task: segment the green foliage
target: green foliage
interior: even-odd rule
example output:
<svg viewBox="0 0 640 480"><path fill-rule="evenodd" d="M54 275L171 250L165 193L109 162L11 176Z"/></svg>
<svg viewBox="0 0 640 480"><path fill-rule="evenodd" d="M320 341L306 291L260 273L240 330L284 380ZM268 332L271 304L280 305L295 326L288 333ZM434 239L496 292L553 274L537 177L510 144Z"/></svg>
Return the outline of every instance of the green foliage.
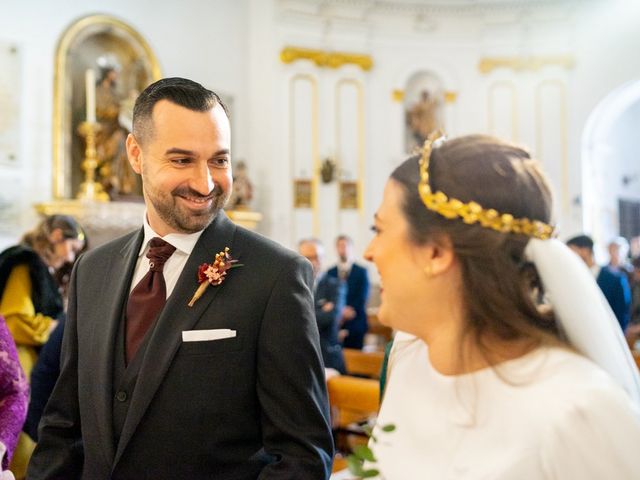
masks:
<svg viewBox="0 0 640 480"><path fill-rule="evenodd" d="M354 448L353 453L347 457L347 465L350 472L361 479L371 478L379 476L380 474L379 470L375 468L364 469L365 462L372 463L376 463L377 461L373 452L368 445L359 445ZM362 428L373 443L377 443L378 439L373 434L373 428L366 426ZM394 424L388 424L380 427L380 431L387 433L395 431L396 428Z"/></svg>
<svg viewBox="0 0 640 480"><path fill-rule="evenodd" d="M377 462L372 451L367 445L359 445L354 448L354 455L359 459L364 460L362 461Z"/></svg>

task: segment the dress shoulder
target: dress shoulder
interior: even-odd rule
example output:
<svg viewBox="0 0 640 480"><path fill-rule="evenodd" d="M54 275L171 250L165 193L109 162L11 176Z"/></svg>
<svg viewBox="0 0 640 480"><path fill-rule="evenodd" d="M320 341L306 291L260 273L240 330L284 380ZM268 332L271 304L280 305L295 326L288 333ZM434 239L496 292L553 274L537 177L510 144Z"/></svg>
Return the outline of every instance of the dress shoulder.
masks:
<svg viewBox="0 0 640 480"><path fill-rule="evenodd" d="M569 478L592 479L612 478L623 479L637 478L637 447L640 443L640 409L631 399L625 391L596 366L584 359L586 363L577 365L577 371L585 374L584 379L579 375L575 376L574 386L567 384L565 389L557 392L560 397L556 405L555 411L549 412L549 420L541 447L541 462L549 478Z"/></svg>

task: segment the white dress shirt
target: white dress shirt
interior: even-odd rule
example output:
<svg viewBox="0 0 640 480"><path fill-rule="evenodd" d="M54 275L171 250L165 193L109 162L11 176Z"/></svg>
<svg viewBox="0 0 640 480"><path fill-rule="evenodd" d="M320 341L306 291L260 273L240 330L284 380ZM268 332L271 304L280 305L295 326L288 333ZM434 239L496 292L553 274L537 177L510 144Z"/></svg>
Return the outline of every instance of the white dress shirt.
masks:
<svg viewBox="0 0 640 480"><path fill-rule="evenodd" d="M171 233L163 237L155 233L148 223L146 212L144 218L144 239L138 254L138 258L130 287L130 293L149 270L149 261L146 255L149 249L149 243L152 238L158 237L177 248L164 265L163 270L163 274L166 286L166 296L169 297L172 292L183 269L189 257L203 230L192 234L187 234ZM196 283L196 278L197 272L194 270L194 286Z"/></svg>
<svg viewBox="0 0 640 480"><path fill-rule="evenodd" d="M350 273L353 263L353 261L351 261L343 262L339 260L337 264L338 277L343 280L347 279Z"/></svg>

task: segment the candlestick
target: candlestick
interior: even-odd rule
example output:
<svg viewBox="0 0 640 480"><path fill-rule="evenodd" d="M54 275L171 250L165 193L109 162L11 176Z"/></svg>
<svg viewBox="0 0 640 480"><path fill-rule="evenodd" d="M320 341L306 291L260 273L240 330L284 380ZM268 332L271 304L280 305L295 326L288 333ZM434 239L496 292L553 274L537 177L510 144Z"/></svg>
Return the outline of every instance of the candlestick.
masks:
<svg viewBox="0 0 640 480"><path fill-rule="evenodd" d="M109 196L104 190L101 184L95 181L95 174L98 167L98 161L95 142L96 133L100 130L100 125L95 122L95 117L93 122L87 121L80 124L78 130L79 134L85 138L86 147L84 160L82 163L82 168L85 173L85 181L81 183L77 197L82 200L103 201L109 201Z"/></svg>
<svg viewBox="0 0 640 480"><path fill-rule="evenodd" d="M85 73L86 102L86 121L90 123L96 123L96 99L95 95L96 91L96 86L95 73L93 69L87 69Z"/></svg>

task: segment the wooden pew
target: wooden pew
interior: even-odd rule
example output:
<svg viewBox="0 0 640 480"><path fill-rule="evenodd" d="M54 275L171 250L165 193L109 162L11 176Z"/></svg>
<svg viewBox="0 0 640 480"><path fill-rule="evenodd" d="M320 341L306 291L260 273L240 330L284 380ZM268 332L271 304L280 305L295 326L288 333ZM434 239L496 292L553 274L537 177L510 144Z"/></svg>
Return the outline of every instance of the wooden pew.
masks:
<svg viewBox="0 0 640 480"><path fill-rule="evenodd" d="M640 370L640 352L636 351L637 350L632 350L632 354L636 363L636 364Z"/></svg>
<svg viewBox="0 0 640 480"><path fill-rule="evenodd" d="M392 334L393 332L391 328L382 324L378 319L377 314L372 311L369 311L367 316L368 320L368 327L367 334L372 334L380 337L382 346L388 342L392 339Z"/></svg>
<svg viewBox="0 0 640 480"><path fill-rule="evenodd" d="M383 360L384 360L384 352L380 351L370 352L364 352L360 350L344 348L343 351L345 361L346 369L349 375L363 376L376 379L380 378Z"/></svg>
<svg viewBox="0 0 640 480"><path fill-rule="evenodd" d="M331 410L333 428L337 450L345 453L349 453L353 445L367 442L367 437L358 423L364 421L377 414L379 407L379 382L373 379L359 378L346 375L341 375L328 379L327 385Z"/></svg>

